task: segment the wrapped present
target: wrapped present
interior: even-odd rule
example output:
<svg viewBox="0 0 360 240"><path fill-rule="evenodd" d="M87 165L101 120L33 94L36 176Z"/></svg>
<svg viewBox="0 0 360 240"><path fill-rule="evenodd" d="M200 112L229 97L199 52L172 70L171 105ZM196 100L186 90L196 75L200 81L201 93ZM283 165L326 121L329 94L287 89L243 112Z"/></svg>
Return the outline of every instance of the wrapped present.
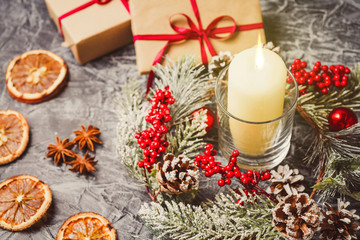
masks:
<svg viewBox="0 0 360 240"><path fill-rule="evenodd" d="M108 53L131 42L132 40L130 17L128 2L125 0L45 0L50 16L54 21L64 38L64 45L70 47L77 61L82 64Z"/></svg>
<svg viewBox="0 0 360 240"><path fill-rule="evenodd" d="M185 55L193 55L197 56L199 61L206 62L220 51L229 51L233 53L237 53L256 44L260 33L262 41L265 41L265 37L259 0L228 0L224 1L220 0L131 0L129 4L132 18L131 22L134 38L138 69L141 74L146 73L150 71L153 64L160 62L165 54L175 60L180 56Z"/></svg>

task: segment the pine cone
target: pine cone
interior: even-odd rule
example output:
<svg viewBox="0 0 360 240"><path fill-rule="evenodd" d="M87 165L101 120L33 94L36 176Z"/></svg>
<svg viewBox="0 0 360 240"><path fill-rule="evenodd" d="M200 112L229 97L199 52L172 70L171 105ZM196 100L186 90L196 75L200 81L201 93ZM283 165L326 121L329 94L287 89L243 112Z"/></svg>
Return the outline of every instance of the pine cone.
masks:
<svg viewBox="0 0 360 240"><path fill-rule="evenodd" d="M296 195L289 195L273 209L273 226L283 235L287 238L291 240L300 239L304 240L311 239L316 231L318 231L320 210L313 199L310 199L308 195L304 193Z"/></svg>
<svg viewBox="0 0 360 240"><path fill-rule="evenodd" d="M280 54L280 48L279 46L275 47L273 43L274 42L269 41L271 42L267 42L266 44L262 44L263 48L265 48L273 51L278 54Z"/></svg>
<svg viewBox="0 0 360 240"><path fill-rule="evenodd" d="M360 229L360 226L354 221L359 220L359 216L355 214L356 210L352 209L353 210L349 210L345 209L351 204L348 202L344 202L338 199L338 209L335 211L329 204L325 203L323 204L327 207L326 211L322 210L321 211L322 214L320 228L321 234L320 238L325 238L328 240L338 240L342 239L351 240L352 238L357 239L355 232Z"/></svg>
<svg viewBox="0 0 360 240"><path fill-rule="evenodd" d="M295 195L305 190L305 187L299 182L304 180L304 176L300 174L298 169L290 169L288 165L284 165L286 166L278 166L277 171L273 170L271 170L271 176L272 176L270 180L272 183L267 189L267 193L271 193L281 198L285 197L285 196L293 194Z"/></svg>
<svg viewBox="0 0 360 240"><path fill-rule="evenodd" d="M167 154L164 158L164 163L159 162L157 165L157 169L156 178L160 185L160 190L172 194L180 194L192 190L197 189L199 185L199 173L198 169L194 164L189 162L191 160L184 155L180 155L177 159L173 154Z"/></svg>
<svg viewBox="0 0 360 240"><path fill-rule="evenodd" d="M229 51L223 52L220 51L218 55L213 57L212 57L211 61L208 66L210 75L211 78L215 79L224 68L229 65L231 61L233 58L233 56Z"/></svg>

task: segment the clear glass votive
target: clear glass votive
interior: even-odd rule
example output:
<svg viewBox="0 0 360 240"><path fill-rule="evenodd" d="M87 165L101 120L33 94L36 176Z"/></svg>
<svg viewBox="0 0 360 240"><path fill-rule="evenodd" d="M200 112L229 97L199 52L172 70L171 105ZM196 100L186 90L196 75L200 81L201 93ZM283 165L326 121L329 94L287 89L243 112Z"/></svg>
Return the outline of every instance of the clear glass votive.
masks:
<svg viewBox="0 0 360 240"><path fill-rule="evenodd" d="M228 111L228 67L221 71L216 81L215 93L217 108L218 139L220 148L224 157L228 158L234 150L238 150L240 154L238 158L238 166L243 169L267 169L272 168L281 163L286 156L290 147L290 143L292 132L293 121L295 112L298 95L298 87L293 75L288 70L288 75L286 85L282 116L268 121L260 122L253 122L237 118Z"/></svg>

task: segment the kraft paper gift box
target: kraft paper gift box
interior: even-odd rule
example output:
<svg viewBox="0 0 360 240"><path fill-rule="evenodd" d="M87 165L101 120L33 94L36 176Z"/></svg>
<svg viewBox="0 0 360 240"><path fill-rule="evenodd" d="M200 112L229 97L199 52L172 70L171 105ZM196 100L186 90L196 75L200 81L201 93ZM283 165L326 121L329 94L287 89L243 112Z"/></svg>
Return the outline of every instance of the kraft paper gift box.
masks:
<svg viewBox="0 0 360 240"><path fill-rule="evenodd" d="M179 34L171 27L170 20L176 26L189 28L186 18L178 13L188 15L196 26L199 26L192 5L194 1L198 8L199 13L203 28L204 29L217 17L225 15L232 17L238 26L253 24L262 24L262 18L259 0L156 0L130 0L130 5L132 32L134 37L138 70L142 74L149 72L158 53L166 44L167 40L140 40L135 38L143 36L153 38L154 36L173 35ZM254 29L237 31L226 39L219 39L209 38L212 46L217 53L220 51L229 51L234 54L257 44L259 33L263 42L265 41L265 36L263 27ZM202 61L200 44L198 40L190 39L172 43L167 48L165 53L174 60L183 55L196 55L198 62ZM226 27L234 25L228 16L219 21L215 27ZM208 61L212 58L205 43L204 43L207 54ZM229 34L221 34L223 36Z"/></svg>
<svg viewBox="0 0 360 240"><path fill-rule="evenodd" d="M64 38L64 45L69 47L77 61L82 64L104 55L125 45L132 42L130 15L125 6L121 0L102 0L103 4L95 3L64 18L61 21L62 30ZM75 9L84 4L89 2L89 0L45 0L49 13L55 23L60 31L59 21L59 17Z"/></svg>

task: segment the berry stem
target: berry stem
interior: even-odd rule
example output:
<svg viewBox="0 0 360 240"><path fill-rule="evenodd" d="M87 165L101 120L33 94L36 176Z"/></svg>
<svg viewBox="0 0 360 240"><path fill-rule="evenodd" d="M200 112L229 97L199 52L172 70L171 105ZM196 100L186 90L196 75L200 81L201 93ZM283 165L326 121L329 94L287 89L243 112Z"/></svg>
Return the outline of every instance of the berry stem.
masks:
<svg viewBox="0 0 360 240"><path fill-rule="evenodd" d="M155 195L153 190L152 194L149 187L149 184L146 170L147 169L143 168L144 169L145 183L146 190L149 196L153 202L156 202L156 198L158 194L160 191Z"/></svg>
<svg viewBox="0 0 360 240"><path fill-rule="evenodd" d="M260 192L259 193L263 194L276 204L280 203L279 202L276 198L269 194L263 189L257 185L253 185L255 189L256 189Z"/></svg>
<svg viewBox="0 0 360 240"><path fill-rule="evenodd" d="M324 156L321 160L321 166L318 177L316 183L317 184L322 181L323 177L325 173L325 158ZM314 198L315 194L316 194L317 190L318 189L314 188L310 196L311 199Z"/></svg>
<svg viewBox="0 0 360 240"><path fill-rule="evenodd" d="M318 136L322 133L320 129L319 129L315 123L309 116L301 106L301 105L297 103L297 104L296 108L298 112L302 117L314 130L316 135Z"/></svg>

